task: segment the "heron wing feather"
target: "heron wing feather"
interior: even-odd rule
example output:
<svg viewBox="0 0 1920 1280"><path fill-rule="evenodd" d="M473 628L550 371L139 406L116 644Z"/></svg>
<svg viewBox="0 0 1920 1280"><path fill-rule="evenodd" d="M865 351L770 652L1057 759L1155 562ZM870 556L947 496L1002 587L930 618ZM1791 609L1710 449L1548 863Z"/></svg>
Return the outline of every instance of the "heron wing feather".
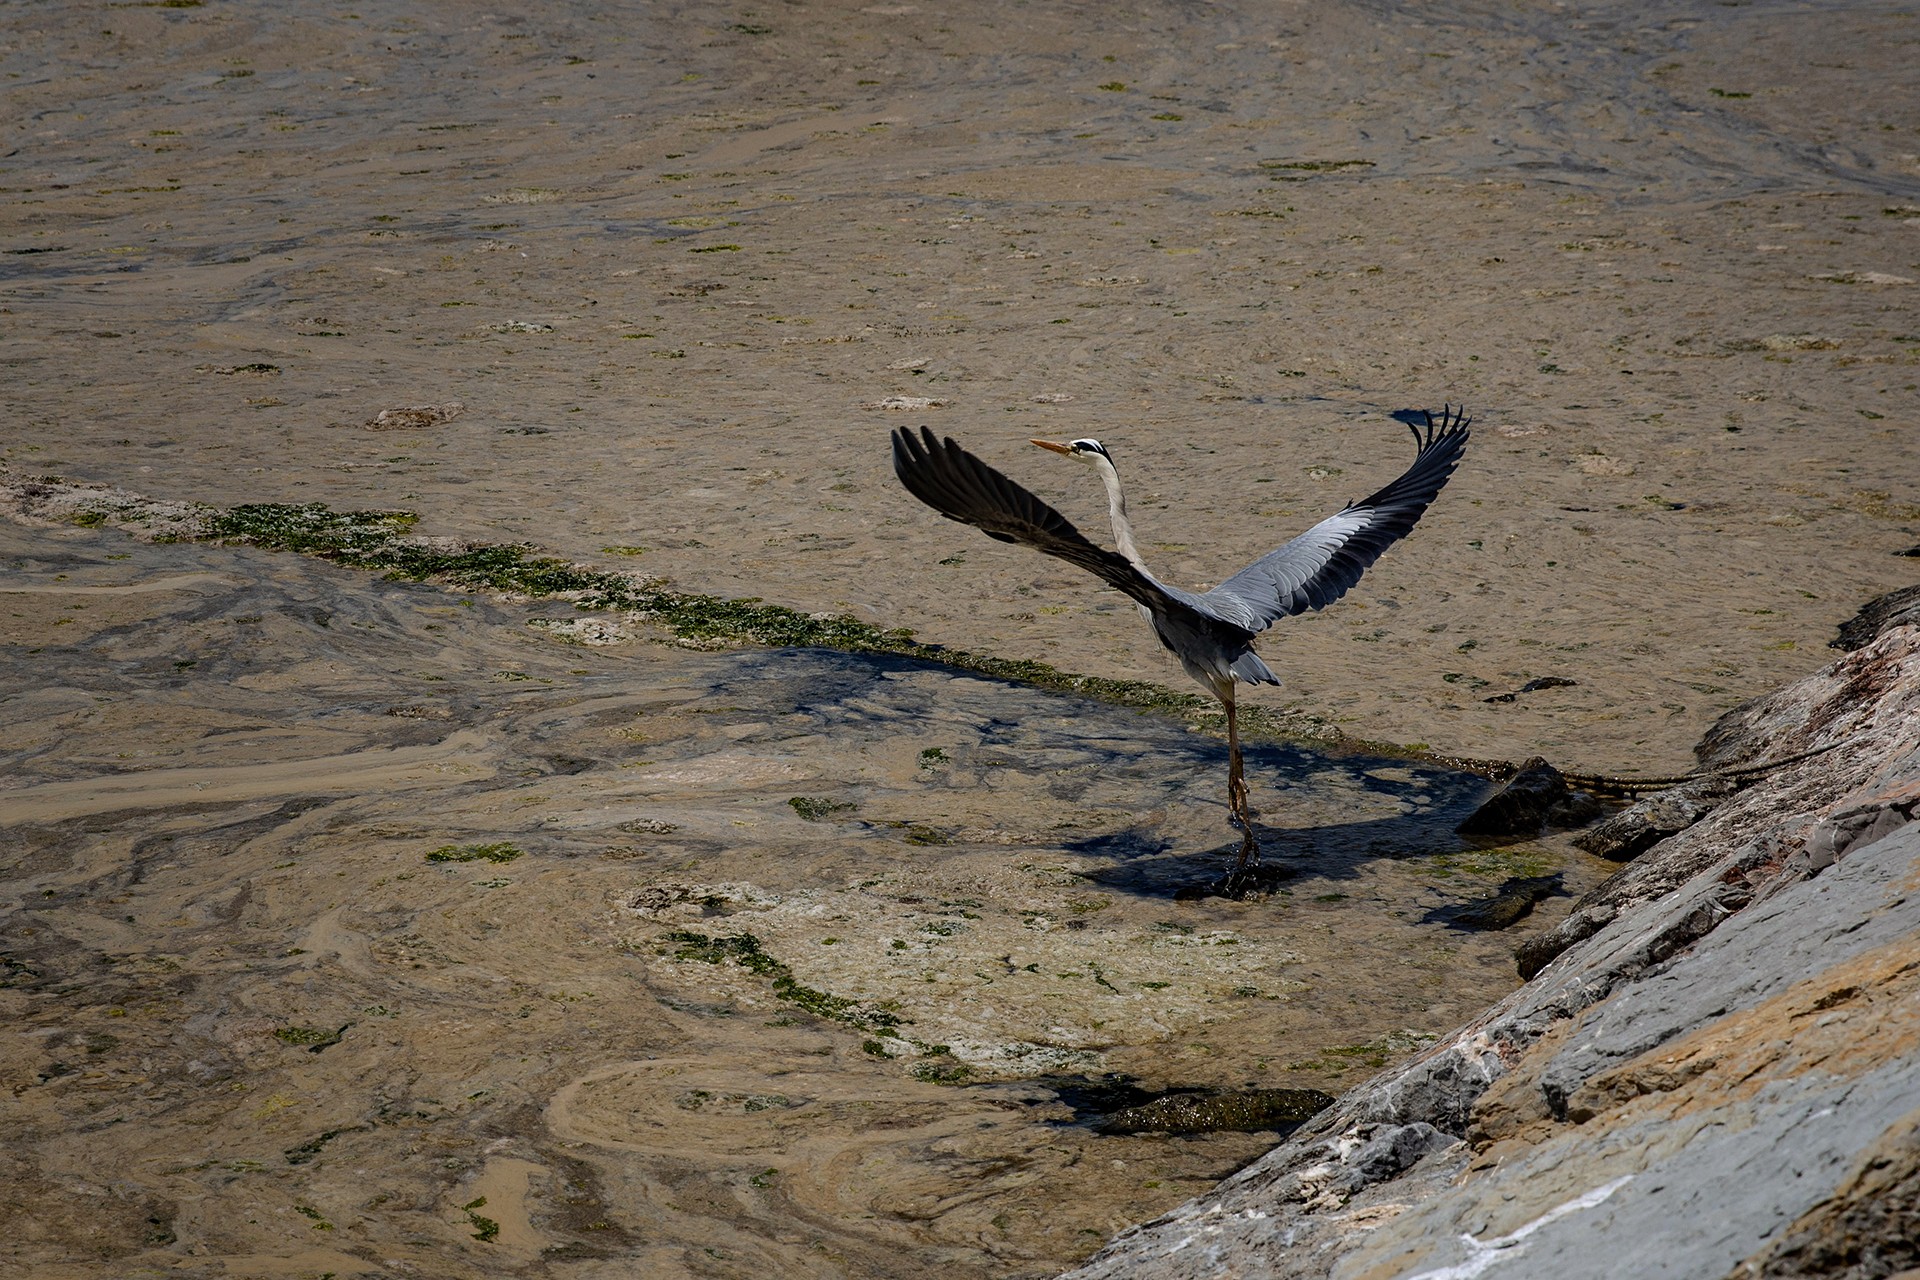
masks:
<svg viewBox="0 0 1920 1280"><path fill-rule="evenodd" d="M1257 632L1280 618L1326 607L1346 593L1385 550L1410 532L1458 465L1468 438L1471 419L1445 409L1437 425L1430 414L1424 415L1426 432L1410 423L1419 449L1413 462L1402 475L1368 498L1352 504L1243 569L1197 599L1221 617Z"/></svg>
<svg viewBox="0 0 1920 1280"><path fill-rule="evenodd" d="M1193 611L1193 606L1171 596L1166 588L1116 552L1106 550L1089 541L1067 518L1035 495L949 438L940 438L923 425L917 435L905 427L893 431L893 457L896 474L908 491L946 518L974 526L997 540L1023 545L1079 567L1158 613Z"/></svg>

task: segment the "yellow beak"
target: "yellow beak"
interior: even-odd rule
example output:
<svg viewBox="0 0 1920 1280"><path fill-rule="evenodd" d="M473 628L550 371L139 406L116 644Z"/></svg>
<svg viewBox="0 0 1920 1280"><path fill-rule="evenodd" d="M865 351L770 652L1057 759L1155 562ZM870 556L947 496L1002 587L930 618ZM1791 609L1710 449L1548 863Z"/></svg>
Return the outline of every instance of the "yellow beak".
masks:
<svg viewBox="0 0 1920 1280"><path fill-rule="evenodd" d="M1065 455L1071 455L1072 450L1069 446L1054 442L1037 439L1031 439L1030 443L1048 450Z"/></svg>

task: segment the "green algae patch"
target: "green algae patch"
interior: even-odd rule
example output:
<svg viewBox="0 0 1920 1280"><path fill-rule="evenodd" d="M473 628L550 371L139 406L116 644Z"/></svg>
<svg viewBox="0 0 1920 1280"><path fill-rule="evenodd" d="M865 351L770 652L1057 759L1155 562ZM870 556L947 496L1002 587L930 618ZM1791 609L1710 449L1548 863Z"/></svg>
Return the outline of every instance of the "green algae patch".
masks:
<svg viewBox="0 0 1920 1280"><path fill-rule="evenodd" d="M680 944L672 954L675 960L699 962L709 964L735 963L763 977L788 971L785 965L766 953L756 937L750 933L730 936L712 937L692 931L676 930L665 935L668 942Z"/></svg>
<svg viewBox="0 0 1920 1280"><path fill-rule="evenodd" d="M1429 1033L1409 1030L1388 1034L1361 1044L1322 1047L1318 1052L1318 1058L1289 1063L1289 1070L1313 1070L1336 1073L1348 1070L1358 1065L1377 1070L1390 1062L1405 1058L1437 1038Z"/></svg>
<svg viewBox="0 0 1920 1280"><path fill-rule="evenodd" d="M245 504L209 514L204 521L204 538L212 541L247 544L267 549L297 552L358 564L371 564L372 558L411 528L418 516L402 512L336 512L322 503L304 504Z"/></svg>
<svg viewBox="0 0 1920 1280"><path fill-rule="evenodd" d="M157 540L199 540L311 555L398 581L435 582L458 588L526 597L567 599L580 611L623 611L664 630L674 641L700 648L739 643L897 656L1168 717L1183 718L1197 729L1219 735L1225 719L1213 700L1146 681L1110 679L1067 672L1038 660L1009 658L920 642L906 628L882 628L842 614L808 613L753 598L731 598L674 590L658 579L573 563L524 543L474 544L413 536L418 515L403 511L337 511L324 504L253 503L222 509L161 503L116 491L81 490L47 478L62 489L61 501L83 504L66 519L142 528ZM1249 738L1321 742L1344 739L1340 731L1309 715L1247 706L1241 713L1242 734ZM1356 745L1388 755L1427 759L1425 753L1368 742ZM634 548L608 547L609 554L626 554Z"/></svg>
<svg viewBox="0 0 1920 1280"><path fill-rule="evenodd" d="M332 1030L308 1026L288 1026L276 1028L271 1032L275 1038L288 1045L306 1048L314 1054L340 1042L345 1031L353 1024L349 1023Z"/></svg>
<svg viewBox="0 0 1920 1280"><path fill-rule="evenodd" d="M972 1069L965 1064L949 1058L933 1058L917 1062L911 1069L911 1075L922 1082L940 1085L954 1086L969 1083L974 1075Z"/></svg>
<svg viewBox="0 0 1920 1280"><path fill-rule="evenodd" d="M671 952L674 959L712 964L733 963L771 980L774 994L823 1019L837 1021L880 1036L897 1037L901 1018L885 1011L873 1009L856 1000L813 989L797 981L788 966L766 952L753 933L714 937L687 930L669 932L664 939L678 948Z"/></svg>
<svg viewBox="0 0 1920 1280"><path fill-rule="evenodd" d="M510 843L500 842L487 844L447 845L433 850L425 855L425 860L431 863L462 863L482 861L498 864L508 863L523 855L523 851Z"/></svg>
<svg viewBox="0 0 1920 1280"><path fill-rule="evenodd" d="M408 536L418 516L398 511L335 511L323 504L249 504L202 513L201 539L313 555L353 567L379 571L392 580L427 581L534 597L568 597L579 610L620 610L638 614L683 641L697 643L744 641L774 647L818 647L858 653L881 653L933 661L979 674L1150 711L1173 714L1205 711L1211 702L1148 682L1111 680L1068 673L1039 661L1012 659L919 643L909 630L880 628L843 615L804 613L755 598L730 598L672 590L657 580L574 564L521 543L452 546Z"/></svg>
<svg viewBox="0 0 1920 1280"><path fill-rule="evenodd" d="M487 1198L482 1196L459 1207L467 1215L469 1222L475 1229L471 1238L484 1243L491 1243L497 1238L500 1232L499 1222L476 1212L487 1204Z"/></svg>
<svg viewBox="0 0 1920 1280"><path fill-rule="evenodd" d="M1522 844L1498 848L1465 850L1421 856L1408 861L1434 880L1447 880L1459 876L1482 879L1545 876L1560 868L1562 860L1552 850L1532 845Z"/></svg>
<svg viewBox="0 0 1920 1280"><path fill-rule="evenodd" d="M839 813L853 811L856 806L850 802L835 801L830 799L818 797L795 796L788 799L787 804L803 819L813 822L821 821Z"/></svg>

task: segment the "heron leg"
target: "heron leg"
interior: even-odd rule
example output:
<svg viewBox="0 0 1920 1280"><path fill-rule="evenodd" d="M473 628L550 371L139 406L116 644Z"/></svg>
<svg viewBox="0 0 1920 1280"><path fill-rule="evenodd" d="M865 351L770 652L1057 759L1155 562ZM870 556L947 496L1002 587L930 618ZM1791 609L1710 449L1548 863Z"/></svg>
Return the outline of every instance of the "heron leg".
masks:
<svg viewBox="0 0 1920 1280"><path fill-rule="evenodd" d="M1242 753L1238 739L1236 709L1230 684L1222 697L1226 714L1229 742L1229 770L1228 797L1231 815L1242 825L1243 843L1237 864L1227 881L1229 892L1237 894L1243 886L1243 878L1259 862L1260 852L1245 785Z"/></svg>

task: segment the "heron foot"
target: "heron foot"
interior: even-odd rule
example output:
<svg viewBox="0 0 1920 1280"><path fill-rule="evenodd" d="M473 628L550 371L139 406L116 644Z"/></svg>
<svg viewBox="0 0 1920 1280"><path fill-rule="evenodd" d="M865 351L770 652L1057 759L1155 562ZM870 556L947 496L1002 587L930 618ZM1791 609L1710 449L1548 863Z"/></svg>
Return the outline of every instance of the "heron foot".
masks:
<svg viewBox="0 0 1920 1280"><path fill-rule="evenodd" d="M1275 892L1298 873L1292 869L1284 866L1255 865L1242 870L1236 870L1206 885L1175 895L1182 900L1216 896L1236 901L1262 897Z"/></svg>
<svg viewBox="0 0 1920 1280"><path fill-rule="evenodd" d="M1276 891L1284 884L1298 877L1301 871L1283 858L1270 863L1253 858L1243 867L1238 864L1238 857L1244 850L1243 842L1236 841L1213 848L1200 856L1222 869L1205 878L1181 885L1173 894L1175 901L1196 901L1211 897L1220 897L1236 900L1261 897Z"/></svg>
<svg viewBox="0 0 1920 1280"><path fill-rule="evenodd" d="M1260 847L1250 816L1242 817L1243 840L1238 860L1233 870L1223 882L1226 897L1237 899L1243 896L1252 882L1257 879L1260 868Z"/></svg>

